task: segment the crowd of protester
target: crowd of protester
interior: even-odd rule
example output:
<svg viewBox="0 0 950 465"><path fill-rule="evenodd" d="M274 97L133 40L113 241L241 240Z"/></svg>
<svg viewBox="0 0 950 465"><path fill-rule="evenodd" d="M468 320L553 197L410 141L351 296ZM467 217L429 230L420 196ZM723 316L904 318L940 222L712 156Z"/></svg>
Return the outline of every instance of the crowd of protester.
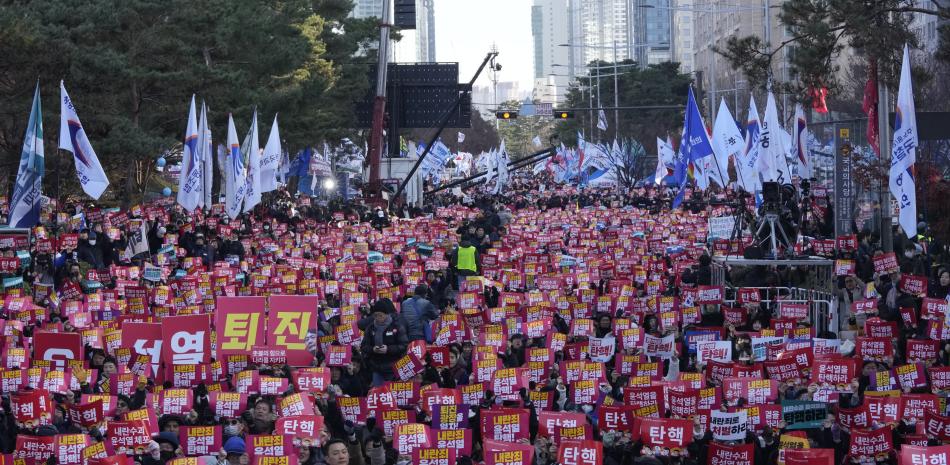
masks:
<svg viewBox="0 0 950 465"><path fill-rule="evenodd" d="M670 210L670 193L657 188L605 189L559 186L542 177L515 177L502 195L473 190L437 193L424 208L381 208L337 200L327 203L278 191L252 212L230 220L217 208L188 215L166 198L120 211L76 203L49 204L27 240L0 230L4 292L0 451L25 463L123 465L133 460L144 465L257 465L268 455L295 456L297 465L405 464L415 460L383 412L408 411L406 423L426 425L430 449L447 449L436 434L448 423L470 433L452 457L459 463L504 463L496 451L531 447L523 465L591 463L622 464L793 463L789 449L829 450L834 463L871 462L897 464L901 445L936 446L950 439L945 397L950 390L949 300L950 270L946 246L921 226L919 237L908 238L896 228L892 256L885 253L876 234L864 229L837 239L828 228L830 204L815 200L812 217L802 222L798 255L822 255L836 260L829 292L835 305L791 305L792 288L817 289L817 268L806 266L727 267L713 257L739 254L751 235L739 240L707 237L707 219L753 209L737 193L695 194L682 209ZM219 297L294 294L318 295L307 345L308 363L250 360L241 368L257 377L287 380L276 393L241 384L216 352L200 370L216 375L180 384L166 355L153 370L138 363L149 351L114 335L131 322L161 323L176 315L209 314L214 325ZM321 418L320 431L296 435L292 448L275 455L251 445L285 427L290 398ZM39 333L82 333L84 349L67 363L70 380L50 383L57 360L32 348ZM121 429L136 411L145 415L150 442L133 449L116 448ZM220 450L188 455L194 426L217 426ZM163 394L180 387L190 391L188 411L163 412ZM298 375L308 368L323 368L330 374L325 387L301 386ZM590 463L561 450L576 439L580 447L601 447ZM239 411L222 415L220 393L245 393ZM104 401L92 425L78 414L95 399ZM333 363L330 352L347 344L347 363ZM825 367L848 378L836 383L819 379ZM64 452L76 435L85 436L78 456ZM462 406L457 419L447 420L441 404ZM742 412L745 425L711 425ZM796 418L796 407L821 417ZM222 348L223 328L215 327L217 349ZM51 401L44 407L31 392Z"/></svg>

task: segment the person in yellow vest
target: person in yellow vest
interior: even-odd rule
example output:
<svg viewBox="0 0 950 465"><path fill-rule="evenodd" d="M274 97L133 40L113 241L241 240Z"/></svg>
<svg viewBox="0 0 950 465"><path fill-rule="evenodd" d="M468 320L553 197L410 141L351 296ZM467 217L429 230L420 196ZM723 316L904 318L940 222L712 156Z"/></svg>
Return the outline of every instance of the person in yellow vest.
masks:
<svg viewBox="0 0 950 465"><path fill-rule="evenodd" d="M461 287L461 282L469 276L477 276L479 273L479 255L478 250L467 238L463 238L459 246L453 251L452 258L452 264L454 268L459 288Z"/></svg>

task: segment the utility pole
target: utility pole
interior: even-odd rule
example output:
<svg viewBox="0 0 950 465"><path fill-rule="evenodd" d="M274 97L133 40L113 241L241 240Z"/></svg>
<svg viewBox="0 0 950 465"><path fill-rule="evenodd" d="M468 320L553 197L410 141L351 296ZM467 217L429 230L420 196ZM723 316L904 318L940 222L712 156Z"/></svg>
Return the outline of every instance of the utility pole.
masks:
<svg viewBox="0 0 950 465"><path fill-rule="evenodd" d="M615 107L614 114L615 119L614 126L615 140L619 135L619 95L618 76L617 51L617 43L615 39L613 43L614 87L614 105Z"/></svg>

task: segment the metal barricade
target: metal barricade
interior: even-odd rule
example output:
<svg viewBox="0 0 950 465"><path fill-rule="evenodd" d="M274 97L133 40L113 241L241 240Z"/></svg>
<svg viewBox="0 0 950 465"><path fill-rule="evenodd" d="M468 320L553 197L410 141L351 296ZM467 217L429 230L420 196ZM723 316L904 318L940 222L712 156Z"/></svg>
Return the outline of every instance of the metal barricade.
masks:
<svg viewBox="0 0 950 465"><path fill-rule="evenodd" d="M837 298L833 295L819 291L800 288L778 287L746 287L742 289L755 289L759 291L762 298L759 304L764 306L777 316L781 316L780 308L782 303L795 304L809 304L809 321L816 330L826 330L837 332L836 316L837 312ZM737 301L734 297L723 300L723 305L733 306L737 305ZM732 292L736 292L739 288L727 288L727 296ZM778 298L783 295L791 298ZM780 291L785 290L785 295Z"/></svg>
<svg viewBox="0 0 950 465"><path fill-rule="evenodd" d="M807 258L791 260L775 260L745 259L741 257L715 256L711 267L712 285L725 288L725 303L735 305L737 289L758 289L763 304L777 314L777 305L783 302L808 304L811 324L819 331L827 330L838 333L838 320L836 286L836 278L834 274L834 261L820 258ZM727 281L727 267L780 267L782 266L793 266L807 269L815 284L814 288L794 287L790 286L778 287L764 287L742 286Z"/></svg>

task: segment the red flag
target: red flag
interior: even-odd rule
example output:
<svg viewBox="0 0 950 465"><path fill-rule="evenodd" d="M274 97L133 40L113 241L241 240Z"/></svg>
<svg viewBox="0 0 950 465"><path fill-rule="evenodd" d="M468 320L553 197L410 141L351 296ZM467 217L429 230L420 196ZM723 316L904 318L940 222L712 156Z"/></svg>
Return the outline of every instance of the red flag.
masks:
<svg viewBox="0 0 950 465"><path fill-rule="evenodd" d="M828 110L826 101L827 93L827 87L821 87L819 88L813 88L811 92L812 96L812 108L817 112L823 114L827 114Z"/></svg>
<svg viewBox="0 0 950 465"><path fill-rule="evenodd" d="M862 111L868 115L867 136L868 142L876 154L880 156L879 136L878 127L878 85L877 78L878 72L876 58L869 61L868 75L869 77L865 87Z"/></svg>

